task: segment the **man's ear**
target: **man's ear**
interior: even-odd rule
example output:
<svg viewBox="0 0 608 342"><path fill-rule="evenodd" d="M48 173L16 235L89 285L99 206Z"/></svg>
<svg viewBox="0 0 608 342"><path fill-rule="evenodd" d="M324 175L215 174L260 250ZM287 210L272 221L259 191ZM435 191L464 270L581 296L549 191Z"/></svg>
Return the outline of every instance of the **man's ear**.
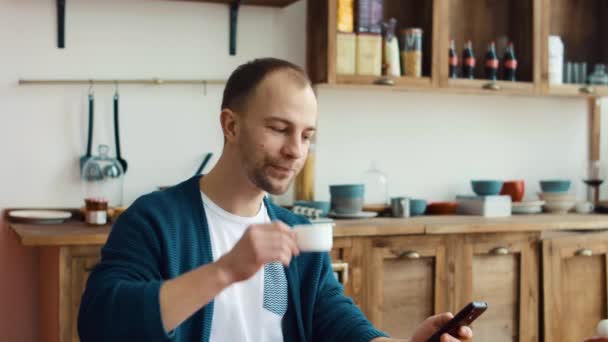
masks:
<svg viewBox="0 0 608 342"><path fill-rule="evenodd" d="M224 137L226 142L234 142L238 134L239 124L239 117L236 113L229 109L223 109L220 115L221 126L223 131Z"/></svg>

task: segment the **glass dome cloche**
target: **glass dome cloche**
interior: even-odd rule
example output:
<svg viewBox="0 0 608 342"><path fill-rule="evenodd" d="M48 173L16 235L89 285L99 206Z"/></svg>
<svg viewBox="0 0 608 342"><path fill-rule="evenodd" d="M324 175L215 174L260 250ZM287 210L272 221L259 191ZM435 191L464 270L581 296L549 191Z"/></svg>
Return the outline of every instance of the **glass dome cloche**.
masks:
<svg viewBox="0 0 608 342"><path fill-rule="evenodd" d="M82 187L84 199L90 198L107 199L109 207L121 207L123 203L124 170L118 160L109 156L110 149L108 145L102 144L98 146L98 155L90 158L84 163L81 174Z"/></svg>

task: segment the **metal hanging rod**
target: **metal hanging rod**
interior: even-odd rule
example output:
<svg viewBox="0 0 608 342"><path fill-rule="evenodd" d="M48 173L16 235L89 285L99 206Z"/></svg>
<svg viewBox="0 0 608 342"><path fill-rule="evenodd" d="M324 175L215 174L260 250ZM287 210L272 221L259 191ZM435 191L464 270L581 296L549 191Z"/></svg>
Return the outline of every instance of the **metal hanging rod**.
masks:
<svg viewBox="0 0 608 342"><path fill-rule="evenodd" d="M222 85L226 83L226 80L213 79L207 80L201 79L197 80L191 79L167 79L153 78L151 79L19 79L18 84L21 85L96 85L107 84L111 85L120 84L169 85L179 85L186 84L195 85L206 85L215 84Z"/></svg>

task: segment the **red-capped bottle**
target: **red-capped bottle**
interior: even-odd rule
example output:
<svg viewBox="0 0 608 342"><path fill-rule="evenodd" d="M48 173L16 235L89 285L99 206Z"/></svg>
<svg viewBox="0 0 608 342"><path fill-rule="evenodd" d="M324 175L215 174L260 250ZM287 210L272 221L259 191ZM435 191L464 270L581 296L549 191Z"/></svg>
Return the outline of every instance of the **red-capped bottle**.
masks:
<svg viewBox="0 0 608 342"><path fill-rule="evenodd" d="M491 42L488 48L485 58L485 77L489 80L496 81L498 77L499 61L496 52L496 47L495 42Z"/></svg>
<svg viewBox="0 0 608 342"><path fill-rule="evenodd" d="M468 79L474 79L476 61L472 46L472 43L469 39L465 45L462 57L462 77Z"/></svg>
<svg viewBox="0 0 608 342"><path fill-rule="evenodd" d="M503 62L503 79L509 81L516 81L516 75L518 64L514 51L514 47L513 43L509 43L504 55Z"/></svg>
<svg viewBox="0 0 608 342"><path fill-rule="evenodd" d="M458 78L458 74L459 60L458 54L456 50L456 47L455 40L452 39L450 42L449 57L449 77L452 78Z"/></svg>

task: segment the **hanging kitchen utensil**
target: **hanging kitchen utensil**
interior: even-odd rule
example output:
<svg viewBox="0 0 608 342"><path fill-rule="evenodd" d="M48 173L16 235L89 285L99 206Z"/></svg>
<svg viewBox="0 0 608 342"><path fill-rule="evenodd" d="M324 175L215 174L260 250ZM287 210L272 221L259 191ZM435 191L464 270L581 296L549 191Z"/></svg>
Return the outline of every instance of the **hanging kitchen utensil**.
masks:
<svg viewBox="0 0 608 342"><path fill-rule="evenodd" d="M116 154L116 158L121 165L123 173L126 173L128 165L127 161L121 157L120 141L119 134L119 98L118 85L116 82L115 87L115 92L113 100L114 116L114 129Z"/></svg>
<svg viewBox="0 0 608 342"><path fill-rule="evenodd" d="M229 17L230 23L230 29L229 54L232 56L236 55L236 47L237 29L238 11L240 7L242 0L234 0L229 4L230 8L229 12L230 18Z"/></svg>
<svg viewBox="0 0 608 342"><path fill-rule="evenodd" d="M208 154L205 154L204 158L201 164L197 170L194 175L196 176L201 174L201 173L205 167L212 156L214 154L210 153L206 153Z"/></svg>
<svg viewBox="0 0 608 342"><path fill-rule="evenodd" d="M87 160L92 157L92 141L94 118L94 98L93 85L91 82L90 85L88 95L88 126L87 137L86 154L80 158L80 169L82 169Z"/></svg>
<svg viewBox="0 0 608 342"><path fill-rule="evenodd" d="M57 42L58 48L65 48L65 16L66 0L56 0L57 12Z"/></svg>

